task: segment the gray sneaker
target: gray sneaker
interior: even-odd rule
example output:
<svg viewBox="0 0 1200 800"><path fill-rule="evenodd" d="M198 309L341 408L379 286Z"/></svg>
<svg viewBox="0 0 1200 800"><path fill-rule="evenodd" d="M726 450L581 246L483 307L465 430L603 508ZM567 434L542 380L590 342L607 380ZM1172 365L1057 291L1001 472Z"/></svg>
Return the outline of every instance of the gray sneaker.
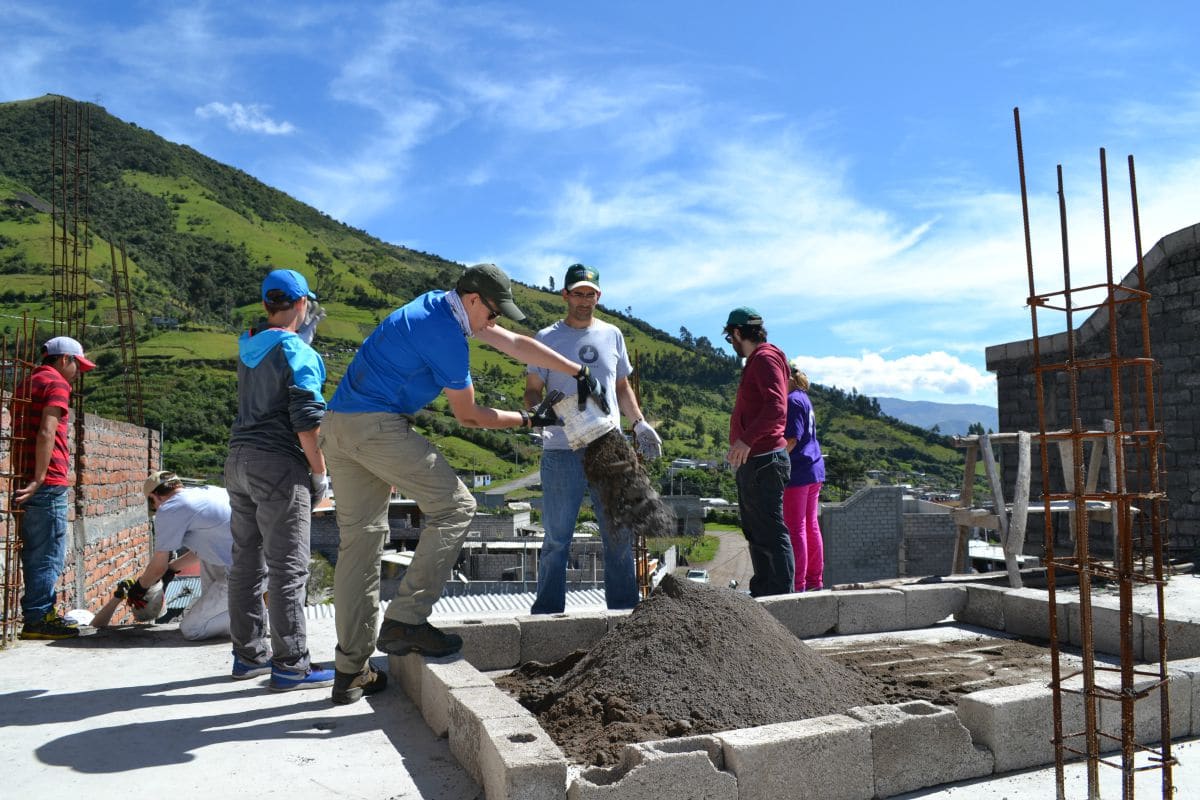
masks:
<svg viewBox="0 0 1200 800"><path fill-rule="evenodd" d="M332 690L331 701L336 704L348 704L356 702L365 695L370 695L385 690L387 683L387 675L368 664L364 670L358 673L350 673L337 671Z"/></svg>
<svg viewBox="0 0 1200 800"><path fill-rule="evenodd" d="M419 625L410 625L391 620L384 620L377 641L377 649L396 656L414 652L423 655L435 657L447 656L459 651L463 643L462 638L456 634L447 634L427 622Z"/></svg>

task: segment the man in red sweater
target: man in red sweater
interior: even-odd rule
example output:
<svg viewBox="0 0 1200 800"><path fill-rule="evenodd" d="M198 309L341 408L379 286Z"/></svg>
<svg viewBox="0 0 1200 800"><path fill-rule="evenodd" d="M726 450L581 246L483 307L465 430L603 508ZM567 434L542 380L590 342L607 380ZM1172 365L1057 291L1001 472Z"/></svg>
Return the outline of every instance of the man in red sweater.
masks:
<svg viewBox="0 0 1200 800"><path fill-rule="evenodd" d="M794 558L789 535L783 516L783 495L790 476L790 463L784 434L787 410L789 368L786 356L778 347L768 343L762 317L753 308L741 307L730 312L724 330L725 339L738 355L746 359L730 422L730 446L726 459L735 469L742 529L747 539L754 573L750 583L750 595L755 596L786 594L793 590Z"/></svg>

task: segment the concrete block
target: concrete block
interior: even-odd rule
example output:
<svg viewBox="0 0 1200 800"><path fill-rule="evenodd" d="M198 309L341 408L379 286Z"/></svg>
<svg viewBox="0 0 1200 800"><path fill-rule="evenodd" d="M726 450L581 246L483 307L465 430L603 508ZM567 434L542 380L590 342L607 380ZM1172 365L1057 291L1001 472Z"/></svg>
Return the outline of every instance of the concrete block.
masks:
<svg viewBox="0 0 1200 800"><path fill-rule="evenodd" d="M484 787L487 800L564 800L566 796L567 762L564 754L545 732L532 714L524 717L509 717L490 720L485 727L479 753L480 782Z"/></svg>
<svg viewBox="0 0 1200 800"><path fill-rule="evenodd" d="M831 634L836 627L838 620L838 601L834 592L816 592L762 597L758 599L759 604L797 638L809 638Z"/></svg>
<svg viewBox="0 0 1200 800"><path fill-rule="evenodd" d="M1200 656L1200 621L1167 617L1164 622L1167 639L1167 655L1170 660L1188 659ZM1156 615L1148 614L1144 616L1143 650L1146 660L1156 660L1158 653L1158 632Z"/></svg>
<svg viewBox="0 0 1200 800"><path fill-rule="evenodd" d="M1098 652L1119 656L1121 651L1120 609L1092 604L1092 617L1093 647ZM1143 660L1143 616L1134 613L1131 620L1131 644L1133 656L1138 661ZM1079 606L1077 602L1069 610L1070 644L1082 647L1082 635Z"/></svg>
<svg viewBox="0 0 1200 800"><path fill-rule="evenodd" d="M1099 731L1106 736L1099 737L1102 753L1121 750L1121 676L1115 672L1097 671L1095 681L1098 697ZM1170 735L1172 739L1189 736L1191 726L1191 675L1184 671L1168 671L1167 688L1170 719ZM1136 743L1147 744L1161 740L1161 694L1156 688L1134 702L1134 735ZM1135 693L1147 691L1158 682L1158 677L1137 675L1134 680L1133 689ZM1063 685L1076 691L1082 691L1082 676L1075 676Z"/></svg>
<svg viewBox="0 0 1200 800"><path fill-rule="evenodd" d="M722 742L726 768L737 777L739 800L773 800L797 797L801 790L815 790L823 800L867 800L874 796L873 766L870 726L841 714L719 733L715 735Z"/></svg>
<svg viewBox="0 0 1200 800"><path fill-rule="evenodd" d="M1189 730L1189 736L1200 736L1200 657L1168 662L1168 670L1171 675L1185 675L1190 682L1190 689L1182 684L1178 688L1173 683L1170 687L1170 691L1188 692L1191 703ZM1174 730L1175 714L1172 710L1172 727Z"/></svg>
<svg viewBox="0 0 1200 800"><path fill-rule="evenodd" d="M450 750L467 773L480 784L484 783L481 760L481 747L488 735L488 729L501 719L529 718L537 725L533 715L515 700L494 686L488 687L468 687L452 690L448 693L449 739Z"/></svg>
<svg viewBox="0 0 1200 800"><path fill-rule="evenodd" d="M398 682L403 690L414 704L420 709L421 697L421 687L424 657L414 653L410 653L402 656L388 655L388 671L390 679Z"/></svg>
<svg viewBox="0 0 1200 800"><path fill-rule="evenodd" d="M1049 641L1049 612L1048 595L1044 589L1008 589L1003 598L1005 629L1011 635L1045 641ZM1059 642L1065 644L1070 642L1070 627L1069 618L1072 603L1057 602L1056 607L1056 622Z"/></svg>
<svg viewBox="0 0 1200 800"><path fill-rule="evenodd" d="M546 663L553 663L578 650L588 650L608 632L607 614L601 612L590 613L539 615L530 615L518 617L521 635L520 663L535 661Z"/></svg>
<svg viewBox="0 0 1200 800"><path fill-rule="evenodd" d="M971 735L951 709L938 707L924 700L896 705L882 705L851 708L846 715L871 725L871 746L876 797L889 797L926 787L988 775L994 770L994 759L991 752L972 743Z"/></svg>
<svg viewBox="0 0 1200 800"><path fill-rule="evenodd" d="M894 590L850 590L832 593L838 598L838 619L836 630L837 634L848 634L867 633L896 630L903 625L905 617L905 599L901 592Z"/></svg>
<svg viewBox="0 0 1200 800"><path fill-rule="evenodd" d="M437 737L446 737L449 729L449 693L455 689L472 688L495 688L492 681L461 656L447 659L427 659L424 665L424 674L420 689L421 699L419 705L423 718Z"/></svg>
<svg viewBox="0 0 1200 800"><path fill-rule="evenodd" d="M623 749L621 764L611 768L595 768L584 771L571 783L567 793L568 800L659 800L670 797L685 797L691 800L738 800L738 783L735 776L720 769L724 761L721 742L709 735L631 745Z"/></svg>
<svg viewBox="0 0 1200 800"><path fill-rule="evenodd" d="M521 662L521 628L518 622L512 619L485 620L466 620L456 623L439 626L442 630L460 635L463 639L462 656L480 671L516 668Z"/></svg>
<svg viewBox="0 0 1200 800"><path fill-rule="evenodd" d="M1005 631L1004 605L1003 601L1008 588L986 585L966 584L967 596L965 607L955 615L959 622L999 631Z"/></svg>
<svg viewBox="0 0 1200 800"><path fill-rule="evenodd" d="M905 585L898 588L905 597L905 628L912 629L928 627L959 613L967 604L967 591L964 587L944 584Z"/></svg>
<svg viewBox="0 0 1200 800"><path fill-rule="evenodd" d="M995 773L1002 773L1051 763L1055 760L1053 716L1053 694L1051 688L1032 683L973 692L960 698L956 714L970 733L974 742L990 749L995 759ZM1062 694L1063 732L1082 730L1083 726L1082 701L1078 695Z"/></svg>

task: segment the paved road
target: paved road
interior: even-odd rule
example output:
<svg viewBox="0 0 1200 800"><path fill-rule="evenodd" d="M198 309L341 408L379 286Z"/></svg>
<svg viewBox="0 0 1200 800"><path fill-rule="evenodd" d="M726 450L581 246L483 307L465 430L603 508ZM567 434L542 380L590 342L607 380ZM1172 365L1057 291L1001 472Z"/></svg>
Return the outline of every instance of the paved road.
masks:
<svg viewBox="0 0 1200 800"><path fill-rule="evenodd" d="M711 533L719 539L719 549L711 561L706 564L692 565L709 569L711 585L725 587L730 580L737 579L739 588L747 588L753 573L746 539L741 531L715 531Z"/></svg>

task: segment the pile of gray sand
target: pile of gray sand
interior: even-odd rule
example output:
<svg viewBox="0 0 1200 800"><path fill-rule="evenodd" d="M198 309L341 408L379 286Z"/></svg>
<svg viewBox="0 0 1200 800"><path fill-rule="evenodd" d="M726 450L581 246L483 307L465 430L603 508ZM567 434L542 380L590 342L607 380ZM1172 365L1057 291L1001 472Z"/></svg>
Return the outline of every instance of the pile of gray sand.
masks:
<svg viewBox="0 0 1200 800"><path fill-rule="evenodd" d="M615 764L625 744L737 729L844 712L851 707L892 702L896 691L855 670L841 666L802 643L748 595L666 576L656 591L589 651L576 653L550 666L532 662L495 681L539 717L540 724L569 757L582 763L600 766Z"/></svg>

